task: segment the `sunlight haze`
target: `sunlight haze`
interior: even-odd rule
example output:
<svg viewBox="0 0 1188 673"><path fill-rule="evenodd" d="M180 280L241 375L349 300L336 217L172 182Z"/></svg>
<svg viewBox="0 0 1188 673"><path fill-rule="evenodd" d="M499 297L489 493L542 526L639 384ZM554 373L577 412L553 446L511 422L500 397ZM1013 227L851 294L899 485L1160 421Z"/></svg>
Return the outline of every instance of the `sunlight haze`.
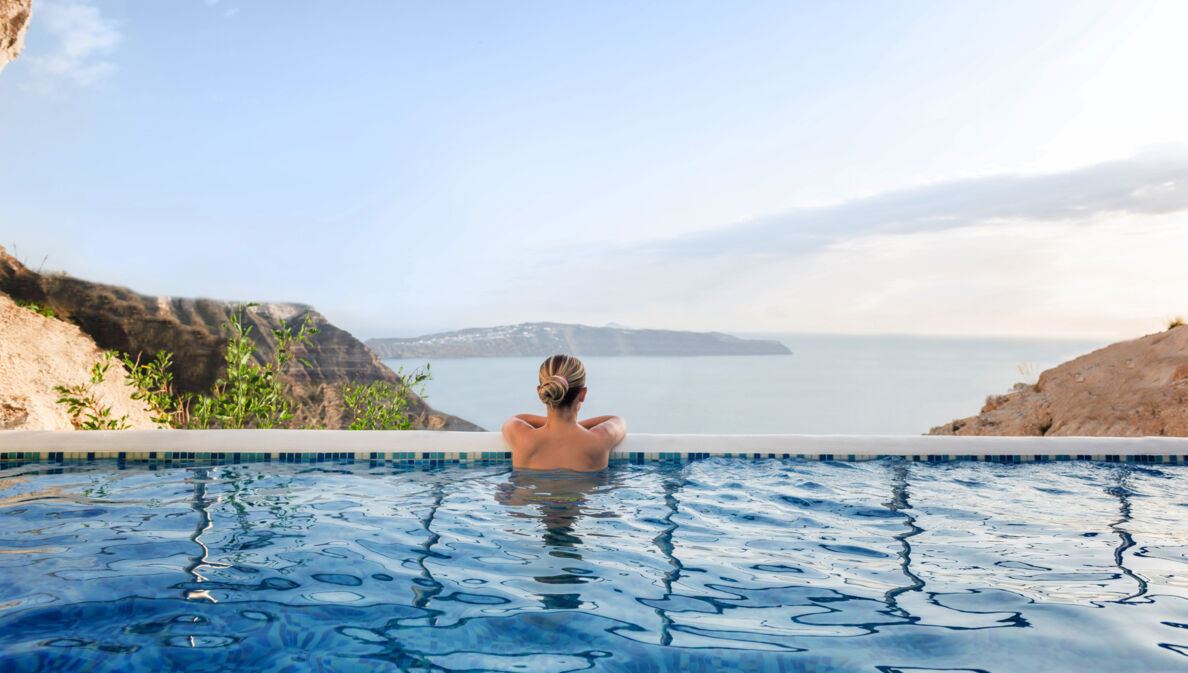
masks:
<svg viewBox="0 0 1188 673"><path fill-rule="evenodd" d="M309 303L361 339L530 321L720 331L1132 337L1158 330L1188 309L1188 88L1182 86L1188 4L1181 2L1031 2L457 3L36 0L25 52L0 75L0 242L28 264L154 294Z"/></svg>

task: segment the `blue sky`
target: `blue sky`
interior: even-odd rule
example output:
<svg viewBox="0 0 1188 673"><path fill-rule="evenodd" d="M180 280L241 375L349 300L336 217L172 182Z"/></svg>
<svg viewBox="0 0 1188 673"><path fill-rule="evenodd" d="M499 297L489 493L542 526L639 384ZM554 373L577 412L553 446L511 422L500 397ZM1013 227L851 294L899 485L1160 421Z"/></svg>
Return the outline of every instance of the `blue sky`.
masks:
<svg viewBox="0 0 1188 673"><path fill-rule="evenodd" d="M307 302L362 338L536 320L732 331L1137 336L1188 310L1188 123L1188 90L1181 84L1188 5L1180 2L845 2L833 3L381 2L36 0L26 51L0 74L0 241L30 263L155 294Z"/></svg>

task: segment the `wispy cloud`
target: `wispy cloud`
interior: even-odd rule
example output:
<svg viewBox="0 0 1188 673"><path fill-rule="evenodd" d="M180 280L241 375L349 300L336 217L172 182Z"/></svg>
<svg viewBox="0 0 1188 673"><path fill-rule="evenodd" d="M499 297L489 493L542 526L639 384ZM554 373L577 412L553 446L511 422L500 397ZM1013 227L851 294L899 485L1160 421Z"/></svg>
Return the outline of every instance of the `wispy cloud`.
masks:
<svg viewBox="0 0 1188 673"><path fill-rule="evenodd" d="M103 16L98 7L80 0L51 1L45 0L37 5L35 21L39 21L54 41L49 51L28 57L32 66L48 86L60 81L86 86L93 85L101 81L117 68L108 58L123 38L114 21Z"/></svg>
<svg viewBox="0 0 1188 673"><path fill-rule="evenodd" d="M781 254L812 251L844 238L863 234L935 231L998 222L1045 222L1086 221L1103 214L1132 214L1155 215L1188 210L1188 147L1180 147L1061 173L1040 175L1001 175L951 181L871 196L830 206L798 209L694 235L656 242L646 247L646 252L696 256L746 253L772 253Z"/></svg>
<svg viewBox="0 0 1188 673"><path fill-rule="evenodd" d="M800 209L727 226L713 232L655 241L647 245L593 247L579 254L543 256L558 261L544 267L529 259L517 260L521 266L537 265L531 275L487 288L490 295L465 308L470 321L494 306L487 322L507 319L509 304L516 321L549 317L591 322L617 320L650 327L770 331L906 332L963 334L1132 335L1158 328L1163 317L1182 310L1182 289L1188 282L1188 269L1178 262L1188 244L1188 147L1176 148L1056 174L995 176L951 181L821 207ZM542 287L540 277L565 279Z"/></svg>
<svg viewBox="0 0 1188 673"><path fill-rule="evenodd" d="M237 15L240 10L236 7L224 9L222 15L227 18L231 18ZM204 4L209 7L214 7L220 3L220 0L203 0Z"/></svg>

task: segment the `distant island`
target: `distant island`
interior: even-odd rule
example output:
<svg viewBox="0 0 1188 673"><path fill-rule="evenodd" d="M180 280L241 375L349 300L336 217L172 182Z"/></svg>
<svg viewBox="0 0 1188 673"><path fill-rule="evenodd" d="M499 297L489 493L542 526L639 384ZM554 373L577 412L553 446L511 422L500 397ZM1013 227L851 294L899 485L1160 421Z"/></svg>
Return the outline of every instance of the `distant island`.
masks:
<svg viewBox="0 0 1188 673"><path fill-rule="evenodd" d="M744 339L723 333L623 328L615 326L597 327L583 325L542 322L484 328L474 328L410 338L383 338L366 340L366 344L381 358L433 359L438 358L536 356L543 357L557 353L566 353L579 356L675 356L792 354L790 350L779 341Z"/></svg>

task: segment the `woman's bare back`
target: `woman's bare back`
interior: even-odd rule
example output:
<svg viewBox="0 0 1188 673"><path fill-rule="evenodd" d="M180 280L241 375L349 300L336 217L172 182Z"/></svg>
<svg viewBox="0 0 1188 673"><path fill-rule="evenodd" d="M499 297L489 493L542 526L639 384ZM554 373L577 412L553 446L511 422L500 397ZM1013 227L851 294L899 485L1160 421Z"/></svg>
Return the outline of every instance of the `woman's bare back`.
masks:
<svg viewBox="0 0 1188 673"><path fill-rule="evenodd" d="M610 452L626 435L626 424L621 417L605 416L570 423L558 422L554 419L524 414L511 418L503 427L503 435L512 449L513 467L542 470L562 469L588 472L607 468Z"/></svg>
<svg viewBox="0 0 1188 673"><path fill-rule="evenodd" d="M588 472L607 468L610 452L626 436L626 422L618 416L599 416L578 422L578 413L587 393L585 368L578 359L570 355L559 354L547 358L540 368L537 394L546 406L547 416L520 414L509 419L502 427L503 438L512 449L513 467L540 470L568 470Z"/></svg>

